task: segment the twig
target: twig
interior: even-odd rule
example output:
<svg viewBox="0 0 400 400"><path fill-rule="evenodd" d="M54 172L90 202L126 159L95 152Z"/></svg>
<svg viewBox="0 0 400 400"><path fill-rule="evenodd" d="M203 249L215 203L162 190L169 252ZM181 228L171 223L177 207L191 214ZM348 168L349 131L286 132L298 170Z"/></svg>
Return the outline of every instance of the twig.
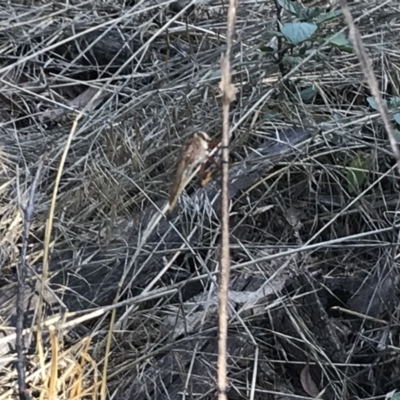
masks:
<svg viewBox="0 0 400 400"><path fill-rule="evenodd" d="M400 152L393 128L391 123L389 117L386 105L382 100L377 80L371 65L371 61L365 50L358 28L356 27L346 0L340 0L341 6L345 20L349 28L349 38L353 44L355 52L359 60L361 68L370 88L372 94L375 100L389 138L390 144L394 154L397 164L398 172L400 176Z"/></svg>
<svg viewBox="0 0 400 400"><path fill-rule="evenodd" d="M219 325L218 348L218 400L227 400L227 344L228 322L228 294L230 275L230 254L229 231L229 156L230 126L229 117L230 103L235 99L236 89L231 82L231 64L233 40L235 29L237 0L229 0L227 19L227 46L225 55L223 55L221 63L221 89L223 93L223 130L221 143L222 151L221 206L221 245L220 268L219 293Z"/></svg>
<svg viewBox="0 0 400 400"><path fill-rule="evenodd" d="M284 65L282 61L284 56L288 49L289 48L282 49L282 38L279 34L277 37L277 55L276 59L281 75L282 79L285 75L285 69ZM273 0L274 2L277 14L277 32L281 32L281 25L282 27L281 16L282 8L279 4L277 0Z"/></svg>
<svg viewBox="0 0 400 400"><path fill-rule="evenodd" d="M31 187L28 203L25 209L23 209L24 217L24 229L22 239L22 245L19 265L17 269L18 290L17 294L16 313L16 342L17 360L16 365L18 377L19 397L22 400L30 399L30 396L26 389L25 380L25 357L23 353L23 347L24 308L25 286L26 274L27 266L26 259L29 237L30 225L34 209L33 203L36 190L44 162L45 156L43 156L39 163L37 171Z"/></svg>

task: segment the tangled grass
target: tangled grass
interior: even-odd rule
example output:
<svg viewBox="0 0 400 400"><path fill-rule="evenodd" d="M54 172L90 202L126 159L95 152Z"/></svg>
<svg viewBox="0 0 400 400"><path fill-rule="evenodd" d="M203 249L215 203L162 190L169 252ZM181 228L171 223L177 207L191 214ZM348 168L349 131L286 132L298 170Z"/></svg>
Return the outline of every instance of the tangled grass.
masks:
<svg viewBox="0 0 400 400"><path fill-rule="evenodd" d="M0 82L1 176L0 187L1 277L0 400L17 396L14 344L15 336L16 273L23 238L24 207L27 202L32 181L44 153L47 159L36 192L29 241L25 307L26 385L33 398L48 398L56 394L59 399L95 398L107 392L110 398L128 399L209 398L215 397L216 273L218 269L219 219L207 197L193 205L194 186L182 195L180 221L174 228L162 224L150 229L149 213L166 202L178 151L187 136L199 129L219 138L221 127L220 61L225 42L226 4L210 1L181 8L181 3L151 1L93 1L79 2L0 2ZM398 195L394 160L378 114L368 105L369 92L355 55L320 42L346 27L340 18L326 24L298 65L278 63L265 49L278 22L275 2L239 2L233 79L238 89L237 101L232 105L232 167L238 166L287 127L300 126L314 134L293 156L279 159L271 166L262 156L256 161L260 176L232 199L232 299L230 363L230 398L281 399L308 395L300 376L310 361L315 384L331 398L382 398L399 387L399 357L397 285ZM350 3L385 98L399 97L399 3L381 2ZM83 111L69 148L56 195L51 242L46 244L45 231L61 157L78 111ZM50 276L45 288L45 311L38 314L43 251L47 244L51 250ZM316 315L327 322L340 346L334 351L335 341L322 341L312 321ZM43 323L43 354L37 351L36 325ZM312 87L315 92L310 99L303 94ZM283 12L282 23L293 17ZM301 303L311 292L312 302Z"/></svg>

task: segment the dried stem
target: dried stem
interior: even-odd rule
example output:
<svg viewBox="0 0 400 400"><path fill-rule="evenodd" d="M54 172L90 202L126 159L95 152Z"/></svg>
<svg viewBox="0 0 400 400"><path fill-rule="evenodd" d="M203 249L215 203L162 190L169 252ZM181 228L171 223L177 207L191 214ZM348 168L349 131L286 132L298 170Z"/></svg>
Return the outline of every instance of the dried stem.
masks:
<svg viewBox="0 0 400 400"><path fill-rule="evenodd" d="M227 400L227 342L228 320L228 294L230 274L230 254L229 231L229 155L230 127L229 116L230 104L235 98L236 90L231 82L232 75L231 70L231 64L233 41L235 28L236 16L237 0L230 0L229 3L227 19L227 45L226 52L222 59L221 66L221 87L223 94L223 129L221 145L222 149L222 177L221 184L222 188L221 201L221 247L220 270L219 293L219 327L218 350L218 396L219 400Z"/></svg>
<svg viewBox="0 0 400 400"><path fill-rule="evenodd" d="M43 166L45 155L40 161L31 188L28 203L25 209L23 209L24 219L24 230L22 238L22 245L19 265L17 269L18 289L16 307L16 341L17 361L16 365L18 377L19 397L22 400L30 399L29 393L27 392L25 382L25 359L23 347L24 307L25 285L27 265L26 260L29 237L30 225L34 209L33 203L36 190Z"/></svg>

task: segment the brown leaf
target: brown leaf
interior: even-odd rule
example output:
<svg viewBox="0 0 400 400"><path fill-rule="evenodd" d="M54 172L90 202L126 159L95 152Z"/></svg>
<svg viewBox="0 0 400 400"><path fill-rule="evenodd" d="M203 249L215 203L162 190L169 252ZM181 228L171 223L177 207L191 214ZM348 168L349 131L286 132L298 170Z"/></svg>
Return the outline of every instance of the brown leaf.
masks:
<svg viewBox="0 0 400 400"><path fill-rule="evenodd" d="M310 373L310 366L308 360L306 365L301 372L300 378L301 382L303 388L307 394L314 398L317 398L319 394L319 390L318 390L317 386L313 380Z"/></svg>

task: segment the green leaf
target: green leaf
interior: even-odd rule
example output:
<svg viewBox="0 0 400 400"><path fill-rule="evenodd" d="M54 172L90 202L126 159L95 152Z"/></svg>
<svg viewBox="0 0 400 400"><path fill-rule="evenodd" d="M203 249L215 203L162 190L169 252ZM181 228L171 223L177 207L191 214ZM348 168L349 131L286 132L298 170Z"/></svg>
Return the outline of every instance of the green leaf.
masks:
<svg viewBox="0 0 400 400"><path fill-rule="evenodd" d="M309 21L319 16L322 12L322 8L318 7L314 7L312 8L302 8L299 13L297 17L303 20Z"/></svg>
<svg viewBox="0 0 400 400"><path fill-rule="evenodd" d="M392 397L391 395L391 400L400 400L400 393L395 393Z"/></svg>
<svg viewBox="0 0 400 400"><path fill-rule="evenodd" d="M395 113L393 116L393 117L396 122L396 123L400 125L400 113Z"/></svg>
<svg viewBox="0 0 400 400"><path fill-rule="evenodd" d="M219 79L221 78L221 70L219 69L215 71L214 71L209 78L210 80Z"/></svg>
<svg viewBox="0 0 400 400"><path fill-rule="evenodd" d="M368 104L369 102L370 107L371 107L376 110L378 110L378 107L376 102L374 98L375 97L368 97L367 100Z"/></svg>
<svg viewBox="0 0 400 400"><path fill-rule="evenodd" d="M330 37L328 43L340 49L341 50L347 51L351 51L352 50L352 46L350 42L343 33L336 33L338 34L334 34L331 38Z"/></svg>
<svg viewBox="0 0 400 400"><path fill-rule="evenodd" d="M297 3L289 0L278 0L278 4L285 10L297 16L298 16L301 11L302 7Z"/></svg>
<svg viewBox="0 0 400 400"><path fill-rule="evenodd" d="M281 32L277 31L270 30L266 30L262 32L262 38L267 41L272 39L275 37L284 37L284 36Z"/></svg>
<svg viewBox="0 0 400 400"><path fill-rule="evenodd" d="M388 105L388 107L389 109L400 108L400 98L398 97L393 97L389 100Z"/></svg>
<svg viewBox="0 0 400 400"><path fill-rule="evenodd" d="M397 142L400 143L400 131L396 129L394 129L394 132ZM400 400L400 398L398 399ZM400 394L399 395L400 397Z"/></svg>
<svg viewBox="0 0 400 400"><path fill-rule="evenodd" d="M315 22L319 25L320 24L333 20L339 17L342 13L342 11L340 10L333 10L319 15Z"/></svg>
<svg viewBox="0 0 400 400"><path fill-rule="evenodd" d="M311 86L301 90L300 95L302 100L305 101L310 101L314 98L317 93L317 90L312 86Z"/></svg>
<svg viewBox="0 0 400 400"><path fill-rule="evenodd" d="M284 64L288 64L292 66L295 66L299 64L303 61L303 59L302 57L290 56L284 56L282 60L282 61Z"/></svg>
<svg viewBox="0 0 400 400"><path fill-rule="evenodd" d="M307 40L314 34L317 29L317 25L313 23L305 22L296 22L294 23L287 23L283 25L281 29L281 32L294 46Z"/></svg>
<svg viewBox="0 0 400 400"><path fill-rule="evenodd" d="M374 110L378 110L378 107L376 102L374 98L372 96L367 98L367 102L369 103L370 107L374 109ZM387 102L386 100L381 100L386 104L387 106Z"/></svg>
<svg viewBox="0 0 400 400"><path fill-rule="evenodd" d="M347 173L346 178L348 185L348 190L350 194L354 193L361 185L364 182L370 167L370 157L363 153L359 152L351 162L348 169Z"/></svg>

